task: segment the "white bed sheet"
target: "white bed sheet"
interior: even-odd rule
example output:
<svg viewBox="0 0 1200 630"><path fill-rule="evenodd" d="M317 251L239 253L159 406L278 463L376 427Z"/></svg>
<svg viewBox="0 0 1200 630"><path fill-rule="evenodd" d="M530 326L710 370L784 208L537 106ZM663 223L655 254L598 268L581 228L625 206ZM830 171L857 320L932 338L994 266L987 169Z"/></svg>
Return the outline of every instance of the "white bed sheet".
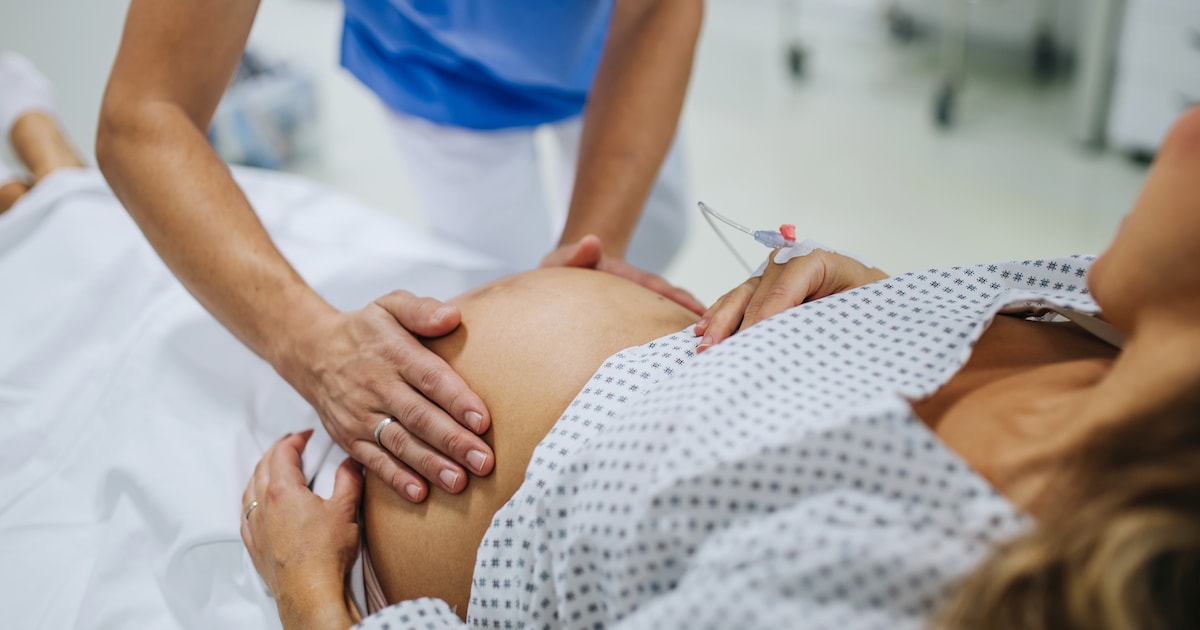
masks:
<svg viewBox="0 0 1200 630"><path fill-rule="evenodd" d="M0 219L0 559L0 625L15 628L230 628L278 626L273 607L244 558L238 532L243 484L262 451L283 433L320 425L313 410L265 364L214 321L168 273L94 169L54 173ZM339 308L356 308L396 287L445 299L508 272L490 259L432 240L423 232L315 184L287 175L243 170L236 176L284 253L317 290ZM306 473L337 464L343 455L320 430L306 453Z"/></svg>

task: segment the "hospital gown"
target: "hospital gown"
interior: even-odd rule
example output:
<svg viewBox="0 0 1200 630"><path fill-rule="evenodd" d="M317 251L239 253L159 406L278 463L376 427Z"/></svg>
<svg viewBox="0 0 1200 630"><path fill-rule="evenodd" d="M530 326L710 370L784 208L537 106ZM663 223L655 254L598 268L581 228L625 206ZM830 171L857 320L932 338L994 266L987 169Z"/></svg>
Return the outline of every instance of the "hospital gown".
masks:
<svg viewBox="0 0 1200 630"><path fill-rule="evenodd" d="M496 514L479 547L466 626L484 628L914 628L923 626L954 587L995 545L1024 531L1032 522L954 454L914 415L908 402L932 394L964 365L975 343L997 312L1033 312L1048 304L1083 313L1097 312L1084 282L1091 258L1074 257L909 273L797 307L763 322L696 357L696 340L688 329L618 353L605 361L534 451L523 485ZM462 623L441 600L423 599L398 603L362 621L365 629L462 627Z"/></svg>

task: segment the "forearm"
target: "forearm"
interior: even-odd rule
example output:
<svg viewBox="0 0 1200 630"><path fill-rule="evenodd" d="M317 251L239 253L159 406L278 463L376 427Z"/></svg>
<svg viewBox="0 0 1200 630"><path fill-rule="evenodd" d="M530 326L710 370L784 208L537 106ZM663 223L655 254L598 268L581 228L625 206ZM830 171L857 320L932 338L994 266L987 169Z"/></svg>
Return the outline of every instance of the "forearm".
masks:
<svg viewBox="0 0 1200 630"><path fill-rule="evenodd" d="M622 258L644 204L675 134L690 76L694 50L699 33L703 9L700 0L661 0L651 3L619 0L615 5L607 42L585 113L579 161L569 216L560 242L572 243L590 233L601 237L607 254Z"/></svg>
<svg viewBox="0 0 1200 630"><path fill-rule="evenodd" d="M328 590L321 590L314 587L308 587L292 592L276 594L276 604L284 630L345 630L362 620L348 594L339 597Z"/></svg>
<svg viewBox="0 0 1200 630"><path fill-rule="evenodd" d="M278 251L224 163L217 157L198 128L180 108L165 102L150 102L114 112L107 108L102 118L97 147L98 160L107 180L164 262L200 303L245 344L280 370L297 343L297 334L332 308L311 290Z"/></svg>
<svg viewBox="0 0 1200 630"><path fill-rule="evenodd" d="M102 105L96 148L99 164L110 185L166 265L209 312L254 351L284 373L288 357L309 325L333 310L308 287L277 250L227 168L206 141L205 130L238 63L257 10L258 0L131 0L125 29Z"/></svg>

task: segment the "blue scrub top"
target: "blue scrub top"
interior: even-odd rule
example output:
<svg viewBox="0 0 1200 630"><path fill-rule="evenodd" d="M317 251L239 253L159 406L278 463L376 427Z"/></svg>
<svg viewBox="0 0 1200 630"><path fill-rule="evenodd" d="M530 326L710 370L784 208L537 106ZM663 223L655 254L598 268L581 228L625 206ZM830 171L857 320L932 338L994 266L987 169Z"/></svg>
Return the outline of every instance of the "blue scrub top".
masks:
<svg viewBox="0 0 1200 630"><path fill-rule="evenodd" d="M484 130L530 127L581 114L602 53L611 11L610 0L344 0L345 20L342 44L342 65L379 96L393 110L441 124Z"/></svg>

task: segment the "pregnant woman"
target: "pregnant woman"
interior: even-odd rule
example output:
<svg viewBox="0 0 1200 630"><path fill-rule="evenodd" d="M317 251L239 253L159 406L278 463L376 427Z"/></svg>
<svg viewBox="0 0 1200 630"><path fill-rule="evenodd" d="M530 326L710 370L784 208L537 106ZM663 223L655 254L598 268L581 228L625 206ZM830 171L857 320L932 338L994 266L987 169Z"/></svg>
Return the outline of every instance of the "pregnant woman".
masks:
<svg viewBox="0 0 1200 630"><path fill-rule="evenodd" d="M882 627L1057 628L1192 627L1200 621L1193 599L1200 573L1200 229L1200 109L1179 120L1149 176L1144 192L1109 248L1098 258L1074 257L921 272L888 278L847 258L823 250L778 264L728 294L695 325L686 311L633 284L581 270L540 271L503 280L454 300L463 313L462 329L428 345L460 372L492 410L496 472L460 496L434 493L425 505L411 505L388 491L387 480L366 479L361 532L354 518L361 481L347 466L329 502L311 495L298 472L305 435L286 437L267 453L246 490L244 539L278 602L285 627L347 627L360 620L342 587L361 535L377 596L363 627L615 627ZM765 296L798 295L803 304L778 314L762 311ZM697 356L702 340L716 344Z"/></svg>

